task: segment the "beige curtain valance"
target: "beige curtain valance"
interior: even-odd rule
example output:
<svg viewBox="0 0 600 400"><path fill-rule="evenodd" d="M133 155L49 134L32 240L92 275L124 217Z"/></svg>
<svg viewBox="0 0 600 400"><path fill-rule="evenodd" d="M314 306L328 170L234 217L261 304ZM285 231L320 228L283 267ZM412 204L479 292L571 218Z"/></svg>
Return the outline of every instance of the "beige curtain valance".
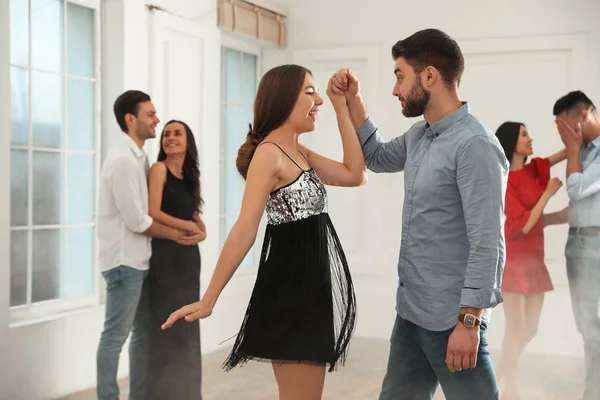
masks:
<svg viewBox="0 0 600 400"><path fill-rule="evenodd" d="M286 21L284 16L256 5L250 1L240 0L218 0L218 25L221 29L251 37L258 40L284 49L286 45Z"/></svg>

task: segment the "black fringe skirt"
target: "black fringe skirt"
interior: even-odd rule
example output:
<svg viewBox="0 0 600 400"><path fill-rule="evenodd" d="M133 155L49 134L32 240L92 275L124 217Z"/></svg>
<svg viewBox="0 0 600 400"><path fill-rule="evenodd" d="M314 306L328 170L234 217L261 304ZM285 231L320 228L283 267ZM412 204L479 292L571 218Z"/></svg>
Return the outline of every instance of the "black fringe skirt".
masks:
<svg viewBox="0 0 600 400"><path fill-rule="evenodd" d="M289 223L267 226L256 283L240 330L231 353L222 366L227 371L250 360L277 362L301 362L328 366L331 373L340 363L344 364L356 321L356 301L351 276L342 247L328 214L322 214Z"/></svg>

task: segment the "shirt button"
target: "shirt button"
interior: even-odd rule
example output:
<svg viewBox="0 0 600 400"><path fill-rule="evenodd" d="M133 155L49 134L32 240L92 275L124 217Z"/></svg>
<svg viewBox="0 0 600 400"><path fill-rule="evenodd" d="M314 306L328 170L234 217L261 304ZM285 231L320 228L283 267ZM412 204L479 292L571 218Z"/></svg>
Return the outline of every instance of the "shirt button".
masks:
<svg viewBox="0 0 600 400"><path fill-rule="evenodd" d="M404 283L402 282L400 282L400 286L403 287L404 285Z"/></svg>
<svg viewBox="0 0 600 400"><path fill-rule="evenodd" d="M433 136L438 137L439 135L439 133L435 133L435 135Z"/></svg>

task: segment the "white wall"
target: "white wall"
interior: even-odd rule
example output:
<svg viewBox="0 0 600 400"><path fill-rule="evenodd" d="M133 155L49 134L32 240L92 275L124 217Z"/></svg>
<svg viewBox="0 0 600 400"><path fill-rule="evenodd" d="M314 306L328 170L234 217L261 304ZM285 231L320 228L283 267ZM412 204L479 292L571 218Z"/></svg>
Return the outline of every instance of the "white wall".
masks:
<svg viewBox="0 0 600 400"><path fill-rule="evenodd" d="M598 103L600 99L600 80L596 71L600 61L600 26L596 23L600 12L600 3L595 0L554 1L530 0L513 0L501 2L462 1L460 5L442 0L434 0L427 3L370 0L367 7L351 6L344 0L290 0L289 5L289 45L286 52L268 51L264 58L264 68L290 62L300 63L316 71L317 81L323 88L332 73L343 66L358 69L370 114L380 127L384 136L390 138L402 133L416 121L402 117L398 101L390 95L394 82L391 45L418 30L433 27L444 30L458 41L465 53L466 69L461 88L463 99L471 103L472 111L494 131L503 120L520 120L527 124L534 139L536 155L547 156L561 147L551 112L554 101L569 90L582 89ZM359 190L344 190L344 195L353 199L359 208L351 207L336 194L331 199L332 217L335 225L354 230L345 234L344 245L351 254L359 304L358 336L388 338L392 327L397 279L396 266L400 241L403 178L401 174L387 175L370 174L368 186ZM547 263L556 287L555 291L548 295L538 338L531 344L530 351L582 356L581 340L574 327L568 292L563 251L566 238L566 226L546 229ZM334 119L326 116L333 111L327 105L323 110L319 129L307 139L316 149L336 157L339 153L339 141L336 137ZM490 337L492 347L500 347L503 330L503 315L500 306L494 314ZM557 210L567 204L565 191L552 198L549 209ZM553 174L564 179L564 164L553 168Z"/></svg>

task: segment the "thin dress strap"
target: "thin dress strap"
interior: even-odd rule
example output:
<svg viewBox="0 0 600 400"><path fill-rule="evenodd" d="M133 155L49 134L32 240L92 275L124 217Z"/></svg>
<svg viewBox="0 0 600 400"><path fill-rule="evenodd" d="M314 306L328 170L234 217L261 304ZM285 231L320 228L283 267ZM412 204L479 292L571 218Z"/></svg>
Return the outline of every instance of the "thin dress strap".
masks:
<svg viewBox="0 0 600 400"><path fill-rule="evenodd" d="M310 167L310 165L307 159L302 152L298 150L298 151L300 154L305 160L309 165Z"/></svg>
<svg viewBox="0 0 600 400"><path fill-rule="evenodd" d="M263 142L258 145L260 145L269 143L274 145L280 149L287 157L291 161L303 172L307 172L302 168L286 153L280 146L273 142ZM306 159L302 153L300 153L303 157L306 161Z"/></svg>

